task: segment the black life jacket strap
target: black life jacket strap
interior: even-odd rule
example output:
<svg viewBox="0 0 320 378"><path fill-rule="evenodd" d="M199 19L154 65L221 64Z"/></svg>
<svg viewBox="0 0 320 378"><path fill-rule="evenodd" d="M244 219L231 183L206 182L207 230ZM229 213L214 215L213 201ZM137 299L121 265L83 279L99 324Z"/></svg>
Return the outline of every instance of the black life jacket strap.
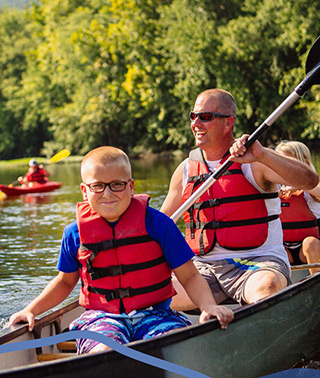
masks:
<svg viewBox="0 0 320 378"><path fill-rule="evenodd" d="M195 224L197 229L207 229L228 228L241 226L245 226L258 224L267 223L274 220L278 218L280 216L277 214L259 218L255 218L243 220L231 221L213 221L204 223L200 222L196 222ZM189 224L186 224L187 228L189 227Z"/></svg>
<svg viewBox="0 0 320 378"><path fill-rule="evenodd" d="M242 226L246 226L250 225L267 223L276 219L280 216L276 214L275 215L271 215L266 217L256 218L244 220L232 221L214 221L205 223L197 222L196 223L196 227L200 229L202 229L200 235L199 240L199 244L200 248L199 251L200 255L204 255L205 254L205 250L203 242L203 233L205 229L229 228L233 227Z"/></svg>
<svg viewBox="0 0 320 378"><path fill-rule="evenodd" d="M90 250L92 251L87 261L87 268L90 273L92 267L92 263L94 259L98 254L99 252L117 248L122 246L136 244L149 242L153 240L149 234L145 235L120 239L113 239L102 241L98 243L80 243L80 250Z"/></svg>
<svg viewBox="0 0 320 378"><path fill-rule="evenodd" d="M132 297L138 295L146 294L163 288L169 285L171 281L171 276L169 278L156 284L144 287L138 288L130 288L132 287L125 288L121 288L113 290L98 288L91 286L88 287L88 291L94 293L98 294L103 295L108 302L115 299L122 299L126 297Z"/></svg>
<svg viewBox="0 0 320 378"><path fill-rule="evenodd" d="M222 198L216 198L208 200L203 202L199 202L194 204L194 208L200 210L205 208L209 208L220 205L229 203L250 201L264 199L271 199L278 198L278 194L277 192L274 192L270 193L260 193L245 195L233 196Z"/></svg>
<svg viewBox="0 0 320 378"><path fill-rule="evenodd" d="M308 221L289 222L283 222L282 225L282 229L285 230L299 229L308 228L318 227L318 220L316 219Z"/></svg>
<svg viewBox="0 0 320 378"><path fill-rule="evenodd" d="M83 250L91 250L98 253L101 251L103 251L120 247L127 245L142 243L148 242L153 240L150 235L142 235L144 236L139 236L120 239L113 239L102 241L98 243L84 243L80 245L80 249Z"/></svg>
<svg viewBox="0 0 320 378"><path fill-rule="evenodd" d="M131 264L124 265L124 264L106 267L92 267L90 273L91 279L94 280L106 277L116 276L130 272L141 270L149 268L154 267L163 263L167 261L163 255L157 258L146 262Z"/></svg>

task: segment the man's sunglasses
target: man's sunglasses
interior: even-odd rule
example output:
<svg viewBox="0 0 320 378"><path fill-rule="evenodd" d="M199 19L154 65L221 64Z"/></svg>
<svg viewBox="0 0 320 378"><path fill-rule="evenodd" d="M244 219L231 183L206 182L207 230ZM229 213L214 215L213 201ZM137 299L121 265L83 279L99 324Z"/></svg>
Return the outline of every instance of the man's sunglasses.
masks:
<svg viewBox="0 0 320 378"><path fill-rule="evenodd" d="M106 187L109 187L112 192L120 192L124 191L127 185L131 180L130 178L128 181L115 181L110 183L98 182L93 183L84 185L88 186L90 191L96 193L101 193L105 191Z"/></svg>
<svg viewBox="0 0 320 378"><path fill-rule="evenodd" d="M214 112L200 112L198 113L191 111L189 117L190 115L190 119L193 123L195 121L198 116L200 120L204 122L208 122L215 118L227 118L231 116L229 115L225 115L220 113Z"/></svg>

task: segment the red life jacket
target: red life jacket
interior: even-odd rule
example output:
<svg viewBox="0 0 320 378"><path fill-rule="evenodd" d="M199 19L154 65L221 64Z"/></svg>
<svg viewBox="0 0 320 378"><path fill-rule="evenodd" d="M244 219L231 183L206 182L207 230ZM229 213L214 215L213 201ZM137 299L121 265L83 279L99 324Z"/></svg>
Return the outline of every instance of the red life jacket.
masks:
<svg viewBox="0 0 320 378"><path fill-rule="evenodd" d="M282 223L283 233L283 242L302 242L305 238L309 236L313 236L319 239L319 231L318 222L316 217L309 208L305 199L303 191L300 195L293 195L288 199L281 199L281 211L280 219Z"/></svg>
<svg viewBox="0 0 320 378"><path fill-rule="evenodd" d="M47 180L44 173L44 170L40 168L38 168L36 172L30 173L28 172L26 175L26 179L27 177L28 182L37 182L42 184L47 182Z"/></svg>
<svg viewBox="0 0 320 378"><path fill-rule="evenodd" d="M145 195L134 195L128 209L121 217L113 229L105 219L92 209L87 202L77 203L77 220L81 243L78 253L78 259L81 265L79 272L82 283L79 302L86 309L98 309L113 313L129 313L133 310L146 308L161 302L175 295L171 279L172 270L165 259L160 245L151 238L145 227L145 215L149 196Z"/></svg>
<svg viewBox="0 0 320 378"><path fill-rule="evenodd" d="M208 253L213 249L216 241L223 247L231 250L252 249L259 247L266 241L268 234L268 222L278 218L278 214L269 215L266 207L265 200L278 197L278 193L260 193L244 176L239 163L233 163L231 167L206 191L184 215L184 219L186 226L186 240L195 253L201 255ZM209 176L209 169L203 157L201 149L197 149L190 152L188 164L188 181L183 194L184 203L191 195ZM225 157L220 164L227 158Z"/></svg>

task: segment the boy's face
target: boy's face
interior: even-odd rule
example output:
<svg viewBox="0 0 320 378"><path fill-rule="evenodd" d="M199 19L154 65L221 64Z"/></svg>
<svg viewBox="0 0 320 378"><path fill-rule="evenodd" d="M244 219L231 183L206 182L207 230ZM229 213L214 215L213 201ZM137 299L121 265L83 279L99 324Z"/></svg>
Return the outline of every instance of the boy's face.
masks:
<svg viewBox="0 0 320 378"><path fill-rule="evenodd" d="M83 174L83 182L80 186L82 191L83 199L88 201L91 207L109 222L113 222L117 221L130 205L131 199L134 193L134 183L133 179L130 180L130 176L125 166L117 164L109 165L107 169L105 166L95 164L93 165L88 165ZM110 187L106 186L104 191L100 193L93 193L86 184L101 183L107 183L123 181L129 181L127 184L125 189L120 192L115 192L111 191Z"/></svg>

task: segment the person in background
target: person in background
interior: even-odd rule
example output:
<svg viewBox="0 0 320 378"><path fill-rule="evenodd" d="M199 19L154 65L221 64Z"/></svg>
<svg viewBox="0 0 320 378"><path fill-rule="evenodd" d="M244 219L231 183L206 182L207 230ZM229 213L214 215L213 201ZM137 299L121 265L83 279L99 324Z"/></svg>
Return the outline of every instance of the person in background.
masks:
<svg viewBox="0 0 320 378"><path fill-rule="evenodd" d="M284 245L288 254L290 263L294 265L320 263L320 242L319 238L320 202L320 183L316 187L310 190L303 190L299 187L295 186L282 186L279 192L282 212L280 216L282 224ZM310 150L304 143L297 141L283 141L277 145L275 150L282 155L294 158L305 164L312 169L316 171L312 161ZM310 273L313 274L320 271L319 267L310 268Z"/></svg>
<svg viewBox="0 0 320 378"><path fill-rule="evenodd" d="M187 159L178 166L172 176L168 193L161 210L170 217L198 188L204 180L224 162L231 153L232 167L206 191L184 215L186 230L186 240L196 254L195 265L208 283L218 304L230 298L241 304L255 302L276 292L288 285L291 272L287 254L283 246L282 231L279 215L281 211L278 193L281 184L309 190L318 184L318 175L309 167L293 158L284 156L269 148L263 147L259 141L254 142L247 152L245 145L248 135L243 136L235 141L233 131L237 110L235 100L229 92L221 89L209 89L199 94L195 102L194 109L190 112L191 128L198 148L192 151ZM172 307L181 310L188 310L196 307L176 280L175 287L178 293L173 299Z"/></svg>
<svg viewBox="0 0 320 378"><path fill-rule="evenodd" d="M19 183L23 185L29 186L33 183L38 183L43 184L47 182L50 175L48 171L46 170L42 164L40 166L38 163L35 159L31 159L29 162L29 169L25 176L24 177L20 176L18 179Z"/></svg>
<svg viewBox="0 0 320 378"><path fill-rule="evenodd" d="M29 323L29 330L33 329L35 316L42 313L63 301L72 291L80 278L82 282L79 303L87 310L69 326L71 330L87 330L99 332L123 344L140 339L147 339L177 328L185 327L191 323L185 316L170 308L171 297L175 295L171 279L172 271L197 306L201 309L200 322L204 322L213 316L217 317L223 330L233 318L233 312L227 307L217 305L206 282L196 269L192 261L194 255L174 222L164 214L148 206L149 195L134 195L134 185L129 158L124 152L116 148L107 146L94 149L84 157L81 167L81 189L84 201L77 205L77 220L66 227L63 236L58 266L59 273L36 299L21 311L11 316L9 325L24 321ZM105 345L89 339L79 339L77 343L78 354L91 353L107 349Z"/></svg>

